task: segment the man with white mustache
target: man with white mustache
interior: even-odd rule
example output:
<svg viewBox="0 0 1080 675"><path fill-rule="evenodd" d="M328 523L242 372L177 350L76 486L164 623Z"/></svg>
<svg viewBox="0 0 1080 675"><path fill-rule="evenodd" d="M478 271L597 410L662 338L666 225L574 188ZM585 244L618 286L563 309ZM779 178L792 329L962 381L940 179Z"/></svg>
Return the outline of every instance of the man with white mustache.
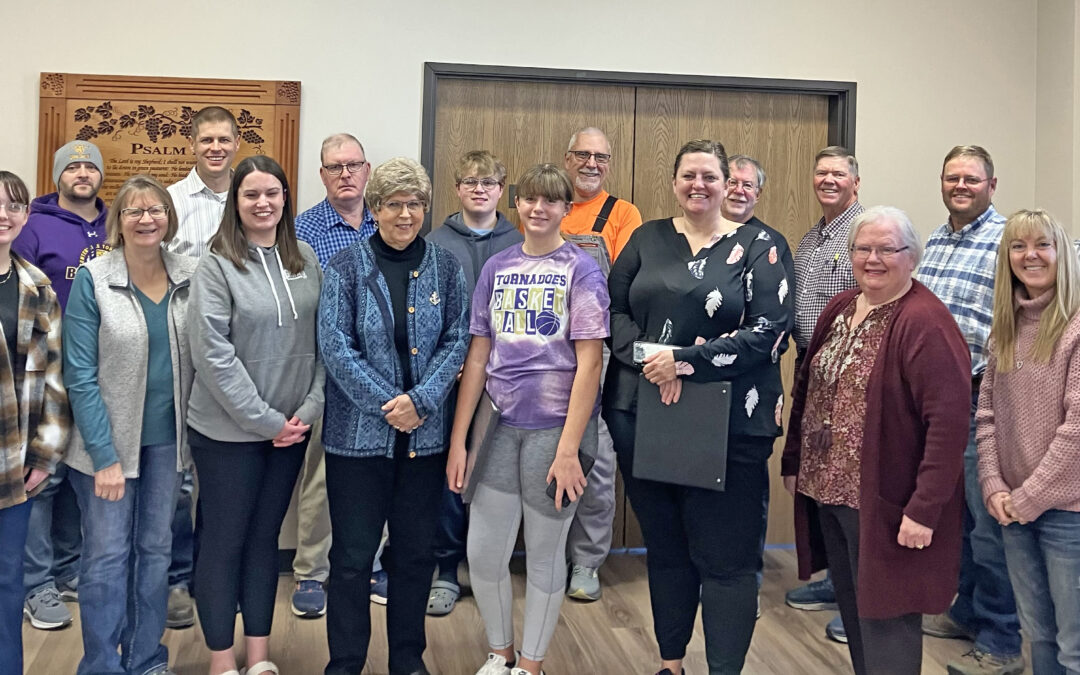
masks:
<svg viewBox="0 0 1080 675"><path fill-rule="evenodd" d="M848 248L848 234L850 223L865 210L857 198L860 182L858 163L854 155L843 146L829 146L816 153L813 179L814 190L824 215L802 238L794 255L795 277L795 323L792 333L797 348L796 371L800 368L818 317L833 296L856 286ZM836 608L835 594L830 576L822 580L806 584L787 593L785 599L787 604L798 609L817 610ZM829 638L846 644L847 637L838 614L827 626L826 633Z"/></svg>
<svg viewBox="0 0 1080 675"><path fill-rule="evenodd" d="M994 286L998 248L1006 220L990 203L997 185L992 158L984 148L975 145L955 146L945 157L940 178L942 198L949 213L948 221L931 233L916 277L943 301L956 320L970 347L972 366L971 430L965 451L964 486L967 506L958 595L947 613L924 617L923 632L934 637L973 639L975 648L947 665L950 675L984 674L1007 675L1024 671L1016 605L1006 565L1001 529L984 504L978 475L974 417L982 377L986 366L985 352L991 329Z"/></svg>
<svg viewBox="0 0 1080 675"><path fill-rule="evenodd" d="M642 222L640 212L632 203L612 196L603 189L612 159L610 143L603 131L594 127L586 127L572 134L564 159L564 166L573 184L574 198L569 214L562 220L561 231L566 239L576 244L595 258L605 276L632 233ZM566 594L581 601L595 601L602 595L597 571L609 553L616 505L614 487L616 468L614 448L606 423L600 417L598 453L568 535L568 555L571 565L571 573ZM605 373L610 352L605 347L603 360Z"/></svg>

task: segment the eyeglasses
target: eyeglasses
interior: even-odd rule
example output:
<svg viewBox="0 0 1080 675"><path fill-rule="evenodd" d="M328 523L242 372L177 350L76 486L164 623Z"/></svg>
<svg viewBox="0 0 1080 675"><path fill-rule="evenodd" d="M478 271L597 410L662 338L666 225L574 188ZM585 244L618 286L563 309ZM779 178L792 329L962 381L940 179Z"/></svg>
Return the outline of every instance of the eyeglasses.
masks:
<svg viewBox="0 0 1080 675"><path fill-rule="evenodd" d="M574 151L572 150L568 152L573 155L578 160L584 163L588 162L590 158L594 158L597 164L609 164L612 155L605 153L598 153L586 151Z"/></svg>
<svg viewBox="0 0 1080 675"><path fill-rule="evenodd" d="M400 214L404 208L411 213L415 214L423 211L425 207L425 202L414 200L407 202L391 201L383 203L381 208L392 214Z"/></svg>
<svg viewBox="0 0 1080 675"><path fill-rule="evenodd" d="M474 190L479 185L486 191L490 191L503 183L493 178L488 178L478 179L474 177L470 177L468 178L464 178L459 181L459 185L463 186L470 190Z"/></svg>
<svg viewBox="0 0 1080 675"><path fill-rule="evenodd" d="M977 188L983 183L987 182L987 179L953 175L949 175L942 178L942 182L950 187L954 187L960 184L961 180L967 186L971 188Z"/></svg>
<svg viewBox="0 0 1080 675"><path fill-rule="evenodd" d="M169 212L168 206L163 204L158 204L145 209L133 207L121 209L120 213L123 218L130 220L141 220L144 213L148 213L153 219L158 220L166 218Z"/></svg>
<svg viewBox="0 0 1080 675"><path fill-rule="evenodd" d="M28 205L20 202L10 202L12 203L4 204L0 203L0 209L5 209L9 215L18 215L26 213L28 209Z"/></svg>
<svg viewBox="0 0 1080 675"><path fill-rule="evenodd" d="M368 163L365 161L359 161L357 162L349 162L345 164L339 164L323 165L323 169L329 174L333 176L340 176L345 169L351 174L360 173Z"/></svg>
<svg viewBox="0 0 1080 675"><path fill-rule="evenodd" d="M756 191L757 187L755 184L749 181L743 181L741 182L735 179L730 179L726 182L726 186L730 189L734 189L741 186L744 191L751 192Z"/></svg>
<svg viewBox="0 0 1080 675"><path fill-rule="evenodd" d="M854 246L850 249L853 258L861 260L867 259L873 251L881 259L890 259L898 253L909 249L909 246L898 247L886 246L873 247L871 246Z"/></svg>

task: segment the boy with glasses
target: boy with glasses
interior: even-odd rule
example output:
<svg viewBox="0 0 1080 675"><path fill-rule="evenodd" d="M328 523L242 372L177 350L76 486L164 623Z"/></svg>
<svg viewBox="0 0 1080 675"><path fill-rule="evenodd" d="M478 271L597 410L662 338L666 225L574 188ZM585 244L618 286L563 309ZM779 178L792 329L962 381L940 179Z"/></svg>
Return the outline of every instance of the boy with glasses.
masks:
<svg viewBox="0 0 1080 675"><path fill-rule="evenodd" d="M425 238L452 252L463 268L468 294L471 299L479 275L487 260L500 251L523 242L524 236L497 208L503 193L507 171L505 166L488 151L470 151L462 157L455 171L456 190L461 203L461 211L451 215ZM444 486L440 518L435 545L438 575L431 588L427 611L428 615L439 616L451 613L460 594L457 573L458 566L466 555L467 516L461 497ZM457 390L455 386L447 400L451 420Z"/></svg>

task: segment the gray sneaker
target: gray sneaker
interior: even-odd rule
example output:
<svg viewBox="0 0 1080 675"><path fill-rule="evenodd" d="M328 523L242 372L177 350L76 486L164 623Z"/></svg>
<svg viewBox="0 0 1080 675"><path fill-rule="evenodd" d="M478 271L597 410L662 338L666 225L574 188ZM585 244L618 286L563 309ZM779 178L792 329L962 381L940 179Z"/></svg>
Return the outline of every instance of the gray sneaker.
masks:
<svg viewBox="0 0 1080 675"><path fill-rule="evenodd" d="M187 588L181 587L173 587L169 593L167 607L166 627L172 629L180 629L192 626L195 621L195 615L194 604Z"/></svg>
<svg viewBox="0 0 1080 675"><path fill-rule="evenodd" d="M602 593L600 583L598 578L597 569L574 564L569 584L567 590L567 595L572 598L584 601L594 601L599 599Z"/></svg>
<svg viewBox="0 0 1080 675"><path fill-rule="evenodd" d="M50 585L40 589L25 599L24 606L24 614L34 628L45 630L60 629L72 623L72 615L60 599L60 595L55 586Z"/></svg>
<svg viewBox="0 0 1080 675"><path fill-rule="evenodd" d="M1024 672L1025 664L1022 654L1010 655L996 655L977 649L972 649L959 658L949 662L947 668L948 675L1020 675Z"/></svg>
<svg viewBox="0 0 1080 675"><path fill-rule="evenodd" d="M74 577L66 582L60 582L56 584L60 599L65 602L78 602L78 577Z"/></svg>

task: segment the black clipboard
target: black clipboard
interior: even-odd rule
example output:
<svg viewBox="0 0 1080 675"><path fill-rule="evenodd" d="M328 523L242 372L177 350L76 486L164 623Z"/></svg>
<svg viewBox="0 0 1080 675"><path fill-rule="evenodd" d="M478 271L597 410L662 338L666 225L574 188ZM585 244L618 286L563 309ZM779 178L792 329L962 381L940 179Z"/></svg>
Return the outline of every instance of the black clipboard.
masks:
<svg viewBox="0 0 1080 675"><path fill-rule="evenodd" d="M684 379L679 403L666 405L661 401L659 387L641 376L638 383L636 429L632 474L636 478L719 491L725 490L729 418L731 406L732 386L728 381L699 383Z"/></svg>
<svg viewBox="0 0 1080 675"><path fill-rule="evenodd" d="M485 390L482 395L475 412L470 427L467 445L467 458L462 495L462 501L467 504L471 502L477 486L477 481L471 480L485 465L490 454L490 450L493 437L501 418L501 412Z"/></svg>

